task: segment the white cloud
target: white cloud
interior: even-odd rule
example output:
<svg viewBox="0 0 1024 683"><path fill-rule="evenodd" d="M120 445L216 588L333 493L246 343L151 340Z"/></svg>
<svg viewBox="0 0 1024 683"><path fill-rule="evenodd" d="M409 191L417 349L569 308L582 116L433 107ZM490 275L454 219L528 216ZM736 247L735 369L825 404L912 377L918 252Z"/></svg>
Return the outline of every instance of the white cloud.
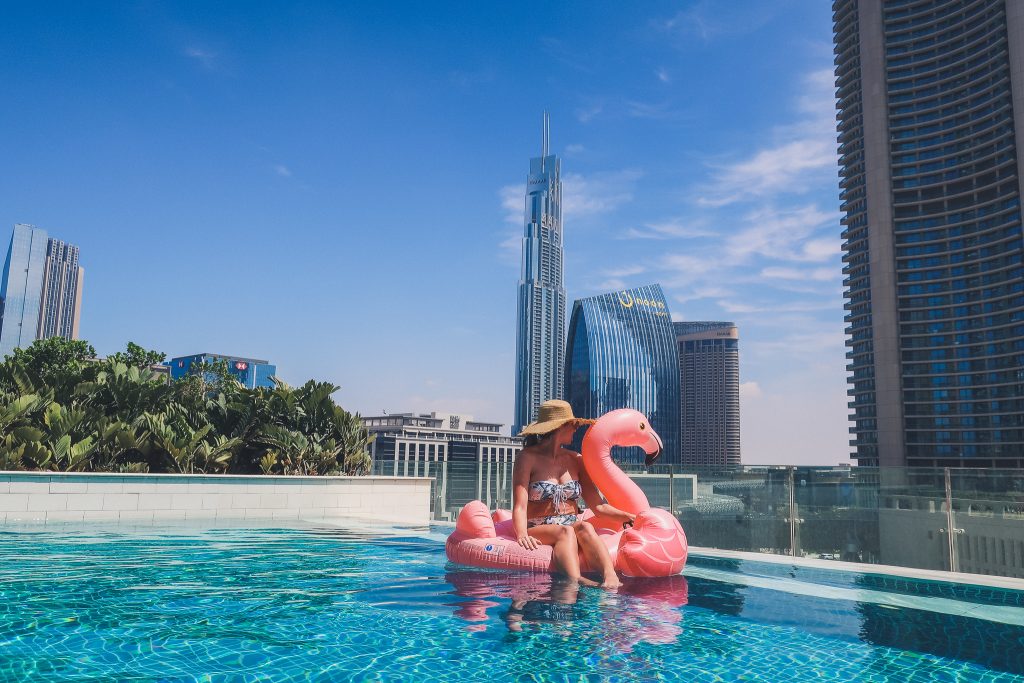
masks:
<svg viewBox="0 0 1024 683"><path fill-rule="evenodd" d="M614 172L598 173L584 176L575 172L563 175L562 202L563 219L567 220L608 213L633 200L634 183L644 174L636 170L625 170Z"/></svg>
<svg viewBox="0 0 1024 683"><path fill-rule="evenodd" d="M773 136L777 141L774 145L758 150L748 157L729 163L711 163L712 181L701 189L697 204L713 208L767 196L804 193L827 182L835 184L835 175L823 172L828 168L837 169L837 150L835 140L835 102L832 69L822 69L810 73L803 79L804 91L796 100L795 107L802 117L793 125L777 127Z"/></svg>
<svg viewBox="0 0 1024 683"><path fill-rule="evenodd" d="M725 3L712 0L702 0L678 12L670 18L656 24L657 28L674 36L682 43L689 43L692 36L696 35L706 42L725 36L741 35L753 32L760 28L773 18L777 9L778 2L740 3Z"/></svg>
<svg viewBox="0 0 1024 683"><path fill-rule="evenodd" d="M845 335L838 325L835 330L816 330L794 333L773 341L759 341L756 348L760 352L781 352L791 356L797 354L819 352L825 350L842 350L845 354ZM837 308L834 303L831 308Z"/></svg>
<svg viewBox="0 0 1024 683"><path fill-rule="evenodd" d="M776 266L771 266L762 269L760 273L762 278L801 281L806 281L825 282L839 279L842 273L840 269L827 267L811 269L806 269Z"/></svg>
<svg viewBox="0 0 1024 683"><path fill-rule="evenodd" d="M577 108L574 113L578 121L584 124L588 123L597 116L603 112L603 103L597 103L585 107Z"/></svg>
<svg viewBox="0 0 1024 683"><path fill-rule="evenodd" d="M646 272L646 268L642 266L633 266L627 267L604 271L603 275L610 277L626 277L641 274Z"/></svg>
<svg viewBox="0 0 1024 683"><path fill-rule="evenodd" d="M522 227L525 216L525 196L526 188L525 184L517 184L515 185L507 185L501 188L499 192L502 208L505 213L505 222L513 224Z"/></svg>
<svg viewBox="0 0 1024 683"><path fill-rule="evenodd" d="M274 170L279 176L286 177L292 177L292 172L287 166L280 164L274 166Z"/></svg>
<svg viewBox="0 0 1024 683"><path fill-rule="evenodd" d="M675 296L674 300L680 303L686 303L703 299L718 299L733 296L734 292L730 289L715 285L698 287L691 290L689 293Z"/></svg>
<svg viewBox="0 0 1024 683"><path fill-rule="evenodd" d="M832 300L826 301L800 301L784 303L761 303L741 302L726 300L717 300L717 305L727 313L743 314L766 313L795 313L832 310L837 310L841 309L841 303Z"/></svg>
<svg viewBox="0 0 1024 683"><path fill-rule="evenodd" d="M812 204L785 210L768 207L758 209L745 216L744 221L750 226L727 238L725 249L731 261L744 264L750 256L756 255L776 259L799 261L826 261L835 255L836 249L826 246L824 240L812 238L815 232L825 227L838 228L839 213L825 213Z"/></svg>
<svg viewBox="0 0 1024 683"><path fill-rule="evenodd" d="M643 228L629 228L623 236L622 239L649 239L662 240L676 238L699 238L716 236L717 233L702 226L698 223L686 224L680 219L644 224Z"/></svg>
<svg viewBox="0 0 1024 683"><path fill-rule="evenodd" d="M633 118L660 120L664 120L677 118L682 114L675 110L667 103L652 103L630 100L625 102L625 107L627 115Z"/></svg>
<svg viewBox="0 0 1024 683"><path fill-rule="evenodd" d="M656 70L655 74L659 81L663 83L667 83L671 82L671 77L668 71L663 67Z"/></svg>
<svg viewBox="0 0 1024 683"><path fill-rule="evenodd" d="M586 151L585 145L579 144L570 144L566 146L564 151L566 156L578 156Z"/></svg>
<svg viewBox="0 0 1024 683"><path fill-rule="evenodd" d="M210 50L196 46L187 46L183 51L184 55L197 61L206 69L215 69L218 54Z"/></svg>
<svg viewBox="0 0 1024 683"><path fill-rule="evenodd" d="M626 289L627 287L626 283L621 279L617 278L611 278L600 282L597 284L596 289L603 292L613 291Z"/></svg>
<svg viewBox="0 0 1024 683"><path fill-rule="evenodd" d="M759 398L764 395L757 381L749 381L747 382L742 382L739 387L739 393L741 400L749 400Z"/></svg>
<svg viewBox="0 0 1024 683"><path fill-rule="evenodd" d="M761 150L748 159L731 164L715 167L714 181L697 201L700 205L711 207L721 207L753 196L760 197L785 191L802 193L809 189L808 171L818 171L836 164L835 145L830 139L801 139L788 142L772 148Z"/></svg>

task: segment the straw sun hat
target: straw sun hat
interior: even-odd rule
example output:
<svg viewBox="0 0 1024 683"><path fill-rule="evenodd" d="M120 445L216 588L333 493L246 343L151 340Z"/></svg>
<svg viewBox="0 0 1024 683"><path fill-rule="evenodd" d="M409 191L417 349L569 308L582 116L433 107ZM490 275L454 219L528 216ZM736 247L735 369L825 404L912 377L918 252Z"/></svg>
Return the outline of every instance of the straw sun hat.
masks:
<svg viewBox="0 0 1024 683"><path fill-rule="evenodd" d="M596 420L574 417L570 404L562 400L548 400L541 404L537 420L524 428L518 436L537 435L543 435L555 430L567 423L571 422L576 426L594 424Z"/></svg>

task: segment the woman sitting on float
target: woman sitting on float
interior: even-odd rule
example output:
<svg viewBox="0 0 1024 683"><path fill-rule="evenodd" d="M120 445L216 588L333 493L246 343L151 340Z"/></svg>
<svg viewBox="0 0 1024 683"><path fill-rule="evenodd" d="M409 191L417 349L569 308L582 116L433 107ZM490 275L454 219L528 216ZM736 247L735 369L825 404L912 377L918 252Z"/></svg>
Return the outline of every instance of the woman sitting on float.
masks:
<svg viewBox="0 0 1024 683"><path fill-rule="evenodd" d="M583 465L581 455L565 448L572 440L577 427L596 421L576 418L568 402L550 399L540 406L538 420L524 428L519 436L524 437L524 447L515 461L513 472L513 497L512 518L515 537L519 545L528 550L534 550L540 545L552 546L552 559L556 568L571 580L587 585L597 586L596 582L581 577L580 554L584 556L587 566L602 574L602 588L615 588L621 585L608 549L591 523L582 519L578 500L582 497L594 515L629 526L637 516L618 509L606 503Z"/></svg>

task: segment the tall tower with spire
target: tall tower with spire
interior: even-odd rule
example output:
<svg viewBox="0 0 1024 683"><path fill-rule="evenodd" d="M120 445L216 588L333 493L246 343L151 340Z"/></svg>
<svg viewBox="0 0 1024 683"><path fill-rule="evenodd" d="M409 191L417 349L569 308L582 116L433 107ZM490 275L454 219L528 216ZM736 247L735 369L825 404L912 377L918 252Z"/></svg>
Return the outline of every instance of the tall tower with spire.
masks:
<svg viewBox="0 0 1024 683"><path fill-rule="evenodd" d="M536 418L540 404L545 400L563 397L564 337L565 331L565 292L563 284L563 255L561 199L560 160L550 152L550 125L548 113L543 113L541 156L530 160L530 170L527 180L521 274L518 291L516 397L513 436Z"/></svg>

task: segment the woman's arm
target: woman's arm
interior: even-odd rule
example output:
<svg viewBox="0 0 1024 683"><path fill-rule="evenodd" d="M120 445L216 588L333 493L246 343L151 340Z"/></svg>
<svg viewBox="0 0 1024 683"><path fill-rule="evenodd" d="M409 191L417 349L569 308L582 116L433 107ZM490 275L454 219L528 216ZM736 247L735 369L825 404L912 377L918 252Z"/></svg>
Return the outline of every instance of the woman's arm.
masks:
<svg viewBox="0 0 1024 683"><path fill-rule="evenodd" d="M540 544L537 540L529 535L527 529L527 511L529 478L532 470L532 456L521 451L515 460L512 473L513 493L512 518L514 531L518 544L527 549L536 549Z"/></svg>
<svg viewBox="0 0 1024 683"><path fill-rule="evenodd" d="M620 510L605 502L602 496L583 465L582 456L577 456L579 460L579 477L582 493L588 507L597 515L604 517L616 522L631 522L635 520L636 515Z"/></svg>

